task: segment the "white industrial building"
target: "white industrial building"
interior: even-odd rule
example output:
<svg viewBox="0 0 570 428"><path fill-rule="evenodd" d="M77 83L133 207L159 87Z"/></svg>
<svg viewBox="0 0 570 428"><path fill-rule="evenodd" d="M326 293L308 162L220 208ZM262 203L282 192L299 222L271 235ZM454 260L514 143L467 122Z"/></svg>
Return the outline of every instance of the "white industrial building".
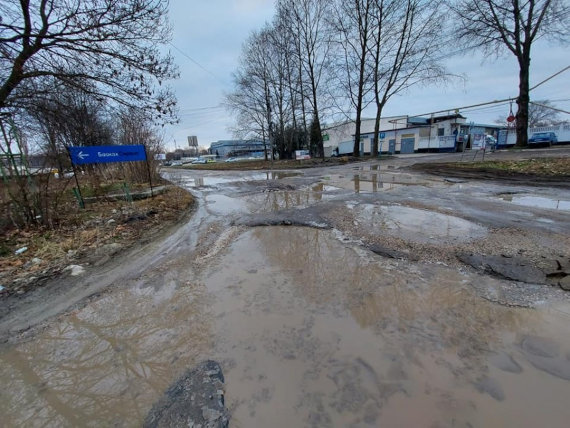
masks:
<svg viewBox="0 0 570 428"><path fill-rule="evenodd" d="M462 151L465 147L469 148L472 141L476 144L487 137L497 137L499 130L503 127L496 125L491 125L468 123L466 118L459 114L429 117L417 117L399 116L383 118L380 123L379 140L379 153L408 153L434 151ZM326 144L332 153L349 154L353 152L355 123L351 121L325 128L323 135ZM365 154L371 153L372 142L374 134L374 119L364 119L361 126L360 153Z"/></svg>

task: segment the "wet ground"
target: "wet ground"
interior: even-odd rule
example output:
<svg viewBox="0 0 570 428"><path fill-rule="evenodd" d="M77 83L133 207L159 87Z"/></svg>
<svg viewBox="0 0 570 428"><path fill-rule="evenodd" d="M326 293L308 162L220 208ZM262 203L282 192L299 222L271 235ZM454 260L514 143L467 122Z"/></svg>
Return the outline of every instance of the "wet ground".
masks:
<svg viewBox="0 0 570 428"><path fill-rule="evenodd" d="M44 305L23 306L25 315L7 314L1 321L4 344L0 350L0 412L3 426L139 426L153 405L174 381L203 360L219 361L225 378L225 403L231 416L230 427L279 426L566 427L570 418L570 294L557 286L570 260L570 190L505 185L495 182L452 180L402 170L398 160L318 169L262 173L187 171L167 172L170 179L194 193L201 204L191 220L175 233L106 268L73 279L74 293L43 297ZM514 280L462 263L461 253L520 260L544 273L544 281Z"/></svg>

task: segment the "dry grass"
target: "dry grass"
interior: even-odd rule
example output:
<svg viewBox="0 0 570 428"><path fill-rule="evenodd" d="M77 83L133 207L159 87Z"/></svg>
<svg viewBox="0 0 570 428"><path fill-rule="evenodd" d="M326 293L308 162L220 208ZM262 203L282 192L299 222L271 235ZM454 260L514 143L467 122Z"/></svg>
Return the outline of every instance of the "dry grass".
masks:
<svg viewBox="0 0 570 428"><path fill-rule="evenodd" d="M46 280L58 274L68 265L97 261L93 258L100 255L98 250L109 244L117 244L123 250L138 241L145 235L160 233L180 219L190 208L193 203L193 198L188 192L176 187L170 187L164 194L130 203L123 201L104 201L88 204L85 210L81 210L75 205L58 224L55 228L38 227L21 230L8 230L0 242L0 283L9 293L27 291L42 284ZM14 254L16 250L27 246L27 251L19 255Z"/></svg>
<svg viewBox="0 0 570 428"><path fill-rule="evenodd" d="M570 156L563 158L544 158L523 160L501 161L468 162L448 164L449 166L453 166L465 168L485 170L498 170L512 173L540 175L545 176L559 176L570 175Z"/></svg>
<svg viewBox="0 0 570 428"><path fill-rule="evenodd" d="M258 160L254 160L231 162L218 162L205 164L185 165L177 168L191 169L214 170L253 170L276 169L293 169L308 168L326 166L342 165L351 162L367 161L373 159L369 156L364 156L357 158L350 156L342 156L344 157L326 158L316 158L304 160L277 160L273 161ZM388 157L383 155L383 159Z"/></svg>

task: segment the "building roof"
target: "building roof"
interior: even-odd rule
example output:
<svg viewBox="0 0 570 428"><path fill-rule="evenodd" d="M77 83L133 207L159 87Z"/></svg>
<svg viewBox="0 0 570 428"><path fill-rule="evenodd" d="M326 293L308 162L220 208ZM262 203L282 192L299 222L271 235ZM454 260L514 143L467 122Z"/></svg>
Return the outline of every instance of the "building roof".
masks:
<svg viewBox="0 0 570 428"><path fill-rule="evenodd" d="M322 128L322 132L333 129L342 127L343 126L351 124L355 124L356 120L354 119L349 119L351 120L347 120L333 123ZM392 119L403 119L407 117L405 115L401 115L399 116L388 116L380 118L383 120ZM361 122L373 121L377 120L374 118L361 118Z"/></svg>
<svg viewBox="0 0 570 428"><path fill-rule="evenodd" d="M453 114L441 116L427 117L423 117L417 116L408 118L408 123L417 124L425 124L427 125L431 123L436 123L449 120L460 119L467 119L463 115L457 113L458 114Z"/></svg>
<svg viewBox="0 0 570 428"><path fill-rule="evenodd" d="M254 140L220 140L216 142L212 142L210 146L212 148L217 148L226 146L230 147L241 146L263 146L264 144L263 142Z"/></svg>
<svg viewBox="0 0 570 428"><path fill-rule="evenodd" d="M466 123L463 125L467 125L473 127L491 128L498 129L505 129L506 127L506 126L498 124L486 124L470 123Z"/></svg>

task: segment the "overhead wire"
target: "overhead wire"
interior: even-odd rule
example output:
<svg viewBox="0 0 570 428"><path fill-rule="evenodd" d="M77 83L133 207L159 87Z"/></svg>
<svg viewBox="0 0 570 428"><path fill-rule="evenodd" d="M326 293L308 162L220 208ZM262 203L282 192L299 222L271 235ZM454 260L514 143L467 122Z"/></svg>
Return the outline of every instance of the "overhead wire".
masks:
<svg viewBox="0 0 570 428"><path fill-rule="evenodd" d="M194 64L205 72L213 77L221 83L226 84L221 78L211 71L209 70L189 55L181 49L176 46L171 42L167 43L174 48L176 50L183 56L190 60Z"/></svg>
<svg viewBox="0 0 570 428"><path fill-rule="evenodd" d="M437 111L419 114L410 116L413 117L428 116L442 113L459 112L460 110L467 111L471 111L475 108L494 105L507 104L513 101L516 101L517 97L510 97L510 98L475 104L467 106L456 107ZM530 87L529 92L533 90L570 69L570 66L566 66L566 67L548 77L531 88ZM566 110L562 112L567 113Z"/></svg>

